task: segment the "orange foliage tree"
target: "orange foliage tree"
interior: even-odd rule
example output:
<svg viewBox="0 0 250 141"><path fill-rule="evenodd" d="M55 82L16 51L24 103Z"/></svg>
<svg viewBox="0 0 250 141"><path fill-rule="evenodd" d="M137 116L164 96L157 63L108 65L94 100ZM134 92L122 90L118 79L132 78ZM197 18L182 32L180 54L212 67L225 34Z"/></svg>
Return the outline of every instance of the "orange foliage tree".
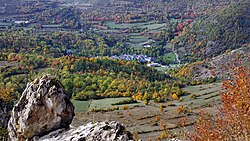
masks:
<svg viewBox="0 0 250 141"><path fill-rule="evenodd" d="M238 67L234 70L237 72L233 75L233 80L226 80L222 85L224 90L222 94L221 93L222 106L219 110L220 112L218 117L210 117L205 114L200 114L200 121L196 124L194 133L189 136L190 140L201 141L219 141L224 140L246 141L250 140L250 71L242 67Z"/></svg>

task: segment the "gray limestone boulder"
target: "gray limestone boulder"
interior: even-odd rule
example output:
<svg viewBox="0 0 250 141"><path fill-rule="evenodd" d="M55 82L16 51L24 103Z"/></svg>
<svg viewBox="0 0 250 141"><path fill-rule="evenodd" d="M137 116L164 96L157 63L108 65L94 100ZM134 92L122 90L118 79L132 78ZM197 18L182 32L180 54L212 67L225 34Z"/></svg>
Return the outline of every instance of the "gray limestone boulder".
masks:
<svg viewBox="0 0 250 141"><path fill-rule="evenodd" d="M71 123L74 116L74 107L67 95L65 94L64 89L60 82L47 76L43 76L42 78L38 79L28 84L21 97L18 103L14 107L11 114L11 117L8 124L9 140L12 141L124 141L133 140L133 136L130 132L126 131L125 126L119 123L114 121L110 122L105 122L89 123L85 125L80 126L77 128L70 128L69 126Z"/></svg>
<svg viewBox="0 0 250 141"><path fill-rule="evenodd" d="M68 128L72 121L74 116L74 107L69 98L65 93L64 88L60 82L48 76L44 76L39 79L37 79L32 82L27 84L27 86L22 95L18 103L14 107L11 114L11 117L8 124L9 139L12 141L20 141L29 140L35 136L42 136L50 132L63 128Z"/></svg>
<svg viewBox="0 0 250 141"><path fill-rule="evenodd" d="M133 140L133 137L131 133L127 131L123 125L117 122L113 121L111 122L105 122L89 123L85 125L80 126L77 128L70 129L68 130L60 129L50 133L49 134L39 138L34 137L33 141L126 141Z"/></svg>

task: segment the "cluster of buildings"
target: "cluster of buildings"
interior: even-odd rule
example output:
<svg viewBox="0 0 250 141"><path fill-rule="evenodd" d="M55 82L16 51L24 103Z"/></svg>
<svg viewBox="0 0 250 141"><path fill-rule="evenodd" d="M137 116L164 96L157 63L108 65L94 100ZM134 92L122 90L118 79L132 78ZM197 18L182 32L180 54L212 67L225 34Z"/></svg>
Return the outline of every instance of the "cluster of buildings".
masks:
<svg viewBox="0 0 250 141"><path fill-rule="evenodd" d="M116 56L118 55L112 56L109 58L116 59L120 59L128 61L137 61L141 63L147 63L147 66L150 67L157 67L172 68L180 67L180 64L176 64L162 65L163 64L153 62L153 58L151 57L149 57L145 55L131 55L123 54L125 55Z"/></svg>
<svg viewBox="0 0 250 141"><path fill-rule="evenodd" d="M17 26L25 25L29 24L29 21L14 20L10 19L0 19L0 29L4 29L13 27L14 26L19 27Z"/></svg>
<svg viewBox="0 0 250 141"><path fill-rule="evenodd" d="M149 57L145 55L129 55L126 54L118 56L114 55L116 56L111 56L111 58L116 59L120 59L130 61L137 61L141 63L145 63L150 62L154 59L151 57Z"/></svg>
<svg viewBox="0 0 250 141"><path fill-rule="evenodd" d="M139 44L141 46L145 48L149 48L152 47L152 44L155 43L155 40L151 39L147 41Z"/></svg>

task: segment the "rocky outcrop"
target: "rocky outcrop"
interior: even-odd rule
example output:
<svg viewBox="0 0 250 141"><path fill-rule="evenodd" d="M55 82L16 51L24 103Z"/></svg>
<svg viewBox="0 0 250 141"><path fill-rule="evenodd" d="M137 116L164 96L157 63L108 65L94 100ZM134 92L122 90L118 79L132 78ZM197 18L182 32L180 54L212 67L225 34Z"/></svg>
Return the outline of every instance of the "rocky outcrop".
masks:
<svg viewBox="0 0 250 141"><path fill-rule="evenodd" d="M189 78L191 80L203 81L207 81L209 80L213 81L214 80L210 78L214 78L222 80L231 79L231 71L233 70L234 66L240 66L245 64L249 64L250 60L250 50L250 45L247 44L239 48L231 51L217 56L207 60L193 63L184 66L182 70L186 70L187 71L183 71L184 76ZM249 68L249 65L245 67Z"/></svg>
<svg viewBox="0 0 250 141"><path fill-rule="evenodd" d="M92 123L75 128L69 128L69 124L70 125L74 116L74 107L65 93L63 87L60 82L47 76L43 76L43 77L32 82L28 84L19 101L14 107L11 114L11 117L8 124L9 137L10 141L24 141L28 140L33 141L125 141L132 140L133 138L131 133L127 131L123 125L117 122L99 122L94 124Z"/></svg>
<svg viewBox="0 0 250 141"><path fill-rule="evenodd" d="M132 134L126 130L124 126L117 122L114 121L110 122L99 122L94 124L90 123L86 125L81 126L77 128L73 129L66 130L62 129L57 130L43 137L39 138L35 138L32 140L39 141L124 141L133 140Z"/></svg>
<svg viewBox="0 0 250 141"><path fill-rule="evenodd" d="M18 103L14 107L12 111L10 120L8 126L9 136L10 140L15 141L22 141L33 138L35 136L41 136L52 131L62 128L68 128L74 116L74 109L73 105L70 101L66 94L65 95L64 89L60 82L47 76L43 76L43 78L37 79L33 82L29 83L23 93Z"/></svg>

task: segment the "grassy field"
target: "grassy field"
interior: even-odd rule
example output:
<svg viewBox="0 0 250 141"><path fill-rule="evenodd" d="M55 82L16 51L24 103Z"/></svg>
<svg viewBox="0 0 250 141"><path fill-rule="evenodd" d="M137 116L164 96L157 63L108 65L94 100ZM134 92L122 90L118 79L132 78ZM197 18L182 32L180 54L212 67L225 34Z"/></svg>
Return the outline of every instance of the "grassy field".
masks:
<svg viewBox="0 0 250 141"><path fill-rule="evenodd" d="M197 97L195 101L199 103L200 102L215 100L219 100L220 98L219 94L220 94L222 90L221 87L221 83L210 83L212 84L207 84L192 86L188 86L182 89L188 91L189 93L197 95ZM190 95L186 96L183 96L184 101L193 101L190 97Z"/></svg>
<svg viewBox="0 0 250 141"><path fill-rule="evenodd" d="M106 22L105 24L111 28L120 28L121 29L126 28L139 27L140 29L140 27L152 24L154 24L154 21L148 21L150 22L135 23L127 23L117 24L113 22Z"/></svg>
<svg viewBox="0 0 250 141"><path fill-rule="evenodd" d="M93 109L104 109L104 110L109 108L116 107L121 107L127 105L130 107L136 106L136 105L140 106L143 105L143 102L138 101L138 103L129 104L119 105L112 106L112 104L119 102L123 100L127 100L131 98L125 97L121 97L123 98L109 98L94 100L82 101L74 100L72 99L71 101L73 104L75 108L75 112L84 112L91 111Z"/></svg>
<svg viewBox="0 0 250 141"><path fill-rule="evenodd" d="M146 37L144 36L132 36L131 40L132 39L145 39L146 41Z"/></svg>
<svg viewBox="0 0 250 141"><path fill-rule="evenodd" d="M148 31L148 33L159 33L160 32L165 28L163 27L155 29L153 29Z"/></svg>
<svg viewBox="0 0 250 141"><path fill-rule="evenodd" d="M12 23L0 22L0 26L8 26L12 25Z"/></svg>
<svg viewBox="0 0 250 141"><path fill-rule="evenodd" d="M60 28L62 26L59 24L52 24L50 25L42 25L42 27L47 28Z"/></svg>
<svg viewBox="0 0 250 141"><path fill-rule="evenodd" d="M131 33L127 36L131 37L134 36L141 36L141 34L139 33Z"/></svg>
<svg viewBox="0 0 250 141"><path fill-rule="evenodd" d="M181 19L177 19L171 18L170 21L170 23L179 22L183 21Z"/></svg>
<svg viewBox="0 0 250 141"><path fill-rule="evenodd" d="M101 31L99 32L108 33L119 33L121 31L114 29L102 29L98 31Z"/></svg>
<svg viewBox="0 0 250 141"><path fill-rule="evenodd" d="M106 23L105 23L108 27L113 28L121 28L119 29L126 28L130 28L126 26L123 24L117 24L113 22L108 22Z"/></svg>
<svg viewBox="0 0 250 141"><path fill-rule="evenodd" d="M129 42L136 44L137 44L147 41L146 36L145 38L139 37L141 38L131 38L130 37Z"/></svg>
<svg viewBox="0 0 250 141"><path fill-rule="evenodd" d="M210 84L206 84L194 86L188 86L183 89L191 93L190 95L183 96L183 101L176 100L159 103L155 103L152 99L147 106L140 103L142 106L132 108L125 110L119 110L104 112L77 113L75 117L72 125L76 127L84 123L102 121L118 121L126 125L126 129L133 133L138 132L140 139L145 140L155 140L156 137L161 135L163 131L162 127L160 126L162 123L166 125L166 128L170 131L177 133L182 130L178 125L179 121L184 118L185 118L186 114L182 114L178 113L178 109L181 104L185 107L186 113L188 113L188 119L185 126L185 130L192 131L192 125L197 122L198 116L200 111L205 111L213 115L218 112L218 106L220 106L220 96L218 95L221 91L221 83L214 83ZM103 109L111 107L111 104L129 98L106 98L108 99L93 100L90 106L89 110L92 108L101 108ZM190 96L193 94L197 94L199 96L195 99L191 99ZM160 111L160 105L165 105L163 111ZM130 106L135 104L126 104ZM158 117L160 120L159 122L157 119ZM192 112L189 110L192 109Z"/></svg>
<svg viewBox="0 0 250 141"><path fill-rule="evenodd" d="M196 94L203 95L207 93L209 93L215 91L221 91L221 83L213 83L209 84L200 85L192 86L188 86L183 89L185 90L192 94Z"/></svg>
<svg viewBox="0 0 250 141"><path fill-rule="evenodd" d="M71 100L71 101L73 104L75 108L75 112L87 112L88 109L91 103L91 101L83 101Z"/></svg>
<svg viewBox="0 0 250 141"><path fill-rule="evenodd" d="M114 107L121 107L125 105L118 105L112 106L111 104L119 102L123 100L127 100L131 98L125 97L121 97L123 98L108 98L97 100L93 100L90 105L88 111L91 111L93 109L106 109ZM132 107L136 105L143 105L143 103L141 102L137 102L139 103L128 104L124 104L129 106Z"/></svg>
<svg viewBox="0 0 250 141"><path fill-rule="evenodd" d="M142 29L147 28L147 33L158 33L164 28L166 24L164 23L156 23L156 21L150 21L146 22L130 23L126 23L118 24L114 22L105 22L104 26L107 27L111 28L109 29L101 28L100 27L98 31L100 32L113 34L114 33L121 33L121 29L122 30L127 29L138 28ZM135 46L139 44L148 40L147 38L139 33L122 33L122 34L126 35L129 43L135 45Z"/></svg>
<svg viewBox="0 0 250 141"><path fill-rule="evenodd" d="M142 26L141 28L148 28L150 30L161 28L165 26L165 23L161 24L150 24Z"/></svg>
<svg viewBox="0 0 250 141"><path fill-rule="evenodd" d="M123 29L128 28L148 28L148 30L157 30L163 28L165 25L165 23L159 24L157 24L152 21L148 22L142 23L129 23L117 24L113 22L107 22L106 25L107 26L111 28Z"/></svg>
<svg viewBox="0 0 250 141"><path fill-rule="evenodd" d="M165 67L155 67L156 70L163 72L164 72L168 69Z"/></svg>
<svg viewBox="0 0 250 141"><path fill-rule="evenodd" d="M174 53L169 53L164 56L164 58L165 56L168 60L173 61L177 58L176 57Z"/></svg>

